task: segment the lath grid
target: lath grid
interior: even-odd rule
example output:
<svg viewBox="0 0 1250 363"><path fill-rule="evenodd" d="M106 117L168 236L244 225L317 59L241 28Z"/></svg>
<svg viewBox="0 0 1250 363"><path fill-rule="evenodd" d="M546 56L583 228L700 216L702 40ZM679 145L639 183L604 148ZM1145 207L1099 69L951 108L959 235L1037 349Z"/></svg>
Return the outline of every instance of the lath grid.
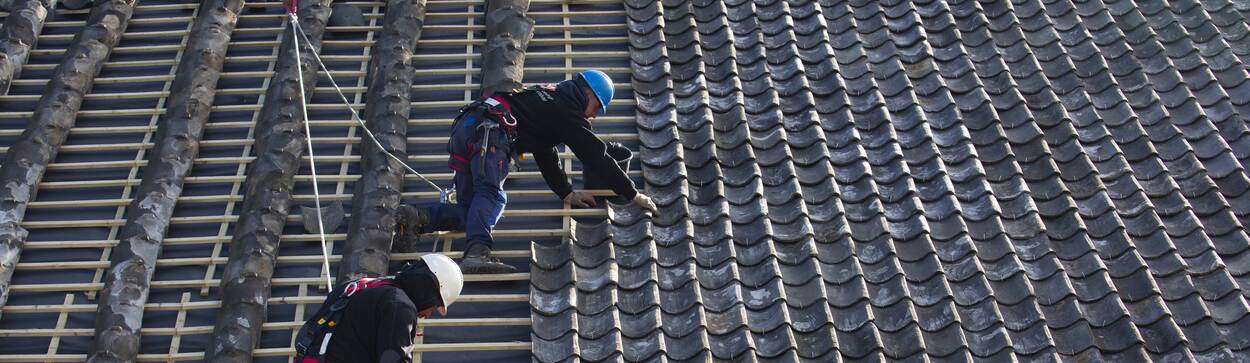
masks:
<svg viewBox="0 0 1250 363"><path fill-rule="evenodd" d="M0 320L0 336L22 340L40 348L58 339L66 342L48 352L4 351L0 361L33 359L80 361L92 334L94 302L85 296L101 287L98 275L108 267L107 253L125 216L117 213L130 201L124 191L139 184L142 152L152 146L148 143L176 62L176 53L196 10L194 5L144 2L101 76L84 112L31 208L32 241L19 264L13 297ZM158 268L146 314L142 361L198 360L214 322L219 266L225 263L231 228L251 152L251 132L283 27L281 12L274 3L251 3L245 10L236 29L201 153L176 211ZM422 74L414 86L409 161L444 186L451 185L444 161L445 128L459 106L476 95L484 26L479 1L431 1L416 62ZM567 5L551 1L533 3L530 15L538 20L527 63L527 82L555 82L589 66L607 69L620 82L613 112L595 122L599 131L636 149L623 12L618 2ZM464 356L456 351L505 350L479 353L480 357L528 359L527 275L474 276L450 319L430 319L421 351L444 352L427 356L426 360L453 360ZM268 321L257 356L284 360L290 353L291 332L320 301L320 250L313 235L303 233L299 213L293 210L281 248ZM551 196L532 162L526 161L510 182L510 215L500 227L499 254L524 267L529 240L557 240L567 234L568 216L603 216L603 209L569 210ZM343 201L349 211L360 136L323 77L310 107L324 201ZM363 106L368 47L381 25L382 3L359 3L371 25L358 28L329 28L323 52L335 78L358 108ZM81 26L87 12L58 10L44 33L39 50L12 95L2 99L6 106L0 118L9 120L0 137L9 142L21 132L23 113L6 105L36 103L40 85L58 62L57 53ZM412 176L406 177L405 200L431 201L435 191ZM313 204L307 166L298 175L294 204ZM465 339L475 332L486 332L488 339ZM580 169L575 162L566 165L576 179ZM460 235L453 232L436 238L447 242ZM392 259L409 260L418 254L397 254ZM330 239L340 243L345 236L336 232ZM439 249L459 251L444 242ZM64 275L78 278L68 285Z"/></svg>

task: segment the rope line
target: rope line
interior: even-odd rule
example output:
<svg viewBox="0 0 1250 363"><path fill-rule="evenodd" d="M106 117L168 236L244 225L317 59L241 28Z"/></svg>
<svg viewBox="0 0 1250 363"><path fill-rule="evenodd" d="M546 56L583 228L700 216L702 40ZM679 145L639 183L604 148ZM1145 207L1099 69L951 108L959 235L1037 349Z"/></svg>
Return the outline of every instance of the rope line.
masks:
<svg viewBox="0 0 1250 363"><path fill-rule="evenodd" d="M451 201L451 195L449 191L441 187L412 168L402 159L396 156L384 147L371 131L347 98L344 92L334 79L300 24L296 12L296 0L291 0L291 6L287 8L294 38L293 43L297 69L300 101L300 105L303 112L304 124L312 177L315 207L317 212L319 237L321 242L323 270L327 291L334 289L330 273L329 248L326 240L322 216L321 201L315 165L316 159L314 154L310 122L307 111L300 48L300 39L314 51L309 52L317 63L320 69L326 73L327 77L344 105L351 113L353 120L357 122L368 137L380 151L403 167L407 171L417 176L439 192L440 202L447 203Z"/></svg>
<svg viewBox="0 0 1250 363"><path fill-rule="evenodd" d="M369 129L358 113L347 99L344 92L330 74L330 70L326 66L318 54L314 52L310 53L317 62L320 67L327 75L327 77L343 103L351 113L353 120L357 122L375 146L391 159L399 163L404 169L420 178L434 188L439 191L441 202L449 202L449 191L439 186L412 168L404 161L386 149ZM311 46L311 42L307 37L306 33L296 24L300 37Z"/></svg>
<svg viewBox="0 0 1250 363"><path fill-rule="evenodd" d="M317 223L323 258L323 272L327 291L332 291L333 285L329 265L329 251L325 235L316 167L316 159L314 154L311 129L307 111L304 87L303 72L298 33L299 26L297 16L293 13L289 13L292 26L292 42L296 61L299 92L299 102L303 116L306 135L314 195L314 200L317 213ZM314 50L310 54L316 54L315 50L309 42L310 49Z"/></svg>

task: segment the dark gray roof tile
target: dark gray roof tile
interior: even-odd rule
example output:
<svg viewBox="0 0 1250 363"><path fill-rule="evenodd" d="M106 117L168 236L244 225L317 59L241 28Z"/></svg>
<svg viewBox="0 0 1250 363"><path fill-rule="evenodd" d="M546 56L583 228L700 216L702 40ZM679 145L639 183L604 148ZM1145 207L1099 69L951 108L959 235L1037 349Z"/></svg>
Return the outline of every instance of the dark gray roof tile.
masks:
<svg viewBox="0 0 1250 363"><path fill-rule="evenodd" d="M1137 333L1130 319L1125 318L1117 321L1113 324L1106 327L1094 327L1096 337L1096 341L1099 349L1105 352L1114 352L1125 356L1130 359L1141 355L1144 359L1145 352L1141 342L1141 338Z"/></svg>
<svg viewBox="0 0 1250 363"><path fill-rule="evenodd" d="M579 337L578 342L579 360L590 362L607 362L620 361L622 353L621 339L619 335L614 335L611 334L595 339L584 337Z"/></svg>
<svg viewBox="0 0 1250 363"><path fill-rule="evenodd" d="M650 232L655 242L659 245L671 246L681 243L683 244L688 243L692 240L693 226L690 222L678 223L667 226L653 225ZM676 207L669 210L662 210L660 214L677 212Z"/></svg>
<svg viewBox="0 0 1250 363"><path fill-rule="evenodd" d="M790 330L783 327L772 331L754 334L753 337L755 342L757 355L768 361L787 362L798 362L795 350L795 343Z"/></svg>
<svg viewBox="0 0 1250 363"><path fill-rule="evenodd" d="M839 343L839 350L844 356L847 362L862 361L868 362L875 361L887 361L883 351L881 339L871 325L866 325L855 330L847 331L838 330L837 340Z"/></svg>
<svg viewBox="0 0 1250 363"><path fill-rule="evenodd" d="M749 333L744 324L738 329L721 334L708 334L709 348L712 356L719 360L730 360L734 359L745 360L749 360L750 355L749 351L754 349L753 344L749 336Z"/></svg>
<svg viewBox="0 0 1250 363"><path fill-rule="evenodd" d="M577 316L577 328L579 337L598 340L611 335L615 335L619 336L618 326L620 325L616 310L610 309L594 314L584 314L580 312ZM581 310L581 306L579 306L579 311Z"/></svg>
<svg viewBox="0 0 1250 363"><path fill-rule="evenodd" d="M532 263L537 267L544 270L558 270L565 266L570 260L571 256L570 245L566 243L562 243L553 245L548 245L533 243L531 246L531 254L533 257Z"/></svg>
<svg viewBox="0 0 1250 363"><path fill-rule="evenodd" d="M661 325L660 310L654 301L649 304L637 304L646 308L636 311L627 311L625 304L620 304L621 310L619 311L620 321L620 332L626 338L644 338L653 332L658 330ZM629 300L626 293L618 294L622 299L622 302ZM646 294L646 291L641 291L636 293Z"/></svg>
<svg viewBox="0 0 1250 363"><path fill-rule="evenodd" d="M650 225L647 223L636 223L622 226L613 225L611 229L613 237L613 243L617 252L616 260L623 266L637 266L645 261L649 258L654 260L654 250L649 246L650 230ZM613 215L623 215L619 213L613 213Z"/></svg>
<svg viewBox="0 0 1250 363"><path fill-rule="evenodd" d="M609 229L610 225L607 221L593 224L587 223L574 223L573 228L574 237L572 241L575 246L571 250L572 259L581 266L591 267L600 265L612 257L612 249L609 240Z"/></svg>
<svg viewBox="0 0 1250 363"><path fill-rule="evenodd" d="M938 331L923 333L926 346L925 353L933 357L938 357L938 360L949 361L963 361L970 360L968 343L964 341L964 337L958 324L951 324Z"/></svg>
<svg viewBox="0 0 1250 363"><path fill-rule="evenodd" d="M550 302L533 314L547 319L574 311L591 323L582 332L580 359L786 361L873 360L989 361L1126 360L1203 358L1232 360L1250 344L1239 325L1250 320L1241 287L1250 281L1250 238L1241 230L1250 215L1250 180L1244 172L1250 133L1235 115L1250 112L1250 103L1235 96L1250 88L1237 48L1250 32L1234 19L1250 11L1222 4L1102 2L853 1L849 2L739 0L626 4L644 181L662 210L654 216L631 206L611 206L611 226L577 225L574 246L534 247L533 293ZM607 323L615 310L619 317L621 345L615 345ZM545 338L558 338L563 331L544 331Z"/></svg>
<svg viewBox="0 0 1250 363"><path fill-rule="evenodd" d="M1031 271L1046 269L1036 267L1039 263L1025 264L1026 269L1030 269L1030 278L1033 284L1038 304L1048 311L1058 311L1064 313L1075 313L1077 309L1073 289L1065 274L1060 270L1045 275L1037 274ZM1048 318L1053 320L1053 325L1060 326L1065 326L1083 317L1079 314L1047 314ZM1055 262L1052 260L1043 262Z"/></svg>
<svg viewBox="0 0 1250 363"><path fill-rule="evenodd" d="M531 314L532 333L539 338L550 341L558 340L570 332L577 330L576 318L577 314L574 310L570 309L554 315L536 314Z"/></svg>
<svg viewBox="0 0 1250 363"><path fill-rule="evenodd" d="M769 245L765 243L760 243L749 246L737 245L739 268L739 278L745 286L756 287L771 283L775 280L779 281L777 263L776 259L772 257L773 252Z"/></svg>
<svg viewBox="0 0 1250 363"><path fill-rule="evenodd" d="M737 280L732 280L728 283L717 285L704 284L700 279L702 305L706 311L710 312L725 313L738 307L741 303L741 287ZM721 271L733 271L732 267L725 269L718 269ZM733 263L729 263L725 266L733 266Z"/></svg>
<svg viewBox="0 0 1250 363"><path fill-rule="evenodd" d="M579 291L579 309L584 312L597 312L597 310L584 310L590 307L583 302L582 298L607 291L614 286L617 279L616 266L610 263L605 263L592 268L574 267L576 278L574 284ZM610 296L603 296L599 298L608 300L601 303L610 305L614 297Z"/></svg>
<svg viewBox="0 0 1250 363"><path fill-rule="evenodd" d="M620 288L632 290L642 288L651 283L655 283L656 274L655 273L654 255L650 255L650 259L642 260L638 267L633 268L621 266L616 272L616 283ZM640 295L636 298L646 298L646 295ZM626 297L619 297L624 301ZM654 250L650 253L654 254ZM631 299L635 297L627 297Z"/></svg>
<svg viewBox="0 0 1250 363"><path fill-rule="evenodd" d="M699 359L701 355L707 355L709 351L706 334L700 331L681 336L675 336L664 333L665 349L665 354L671 360L679 360L702 361L708 358ZM665 327L669 326L667 321Z"/></svg>
<svg viewBox="0 0 1250 363"><path fill-rule="evenodd" d="M571 357L575 358L580 350L576 342L576 334L570 333L556 339L546 340L536 336L532 338L534 348L530 351L536 361L545 363L554 362L563 362Z"/></svg>
<svg viewBox="0 0 1250 363"><path fill-rule="evenodd" d="M785 289L787 297L787 302L790 306L798 308L806 308L815 305L825 305L826 301L826 292L823 287L825 282L819 278L819 275L814 269L808 280L795 284L791 284L786 280L787 285ZM795 273L791 273L790 276L799 275L791 280L802 280L802 274ZM788 269L784 264L782 267L783 271ZM814 260L813 262L805 265L810 266L814 264Z"/></svg>
<svg viewBox="0 0 1250 363"><path fill-rule="evenodd" d="M1052 338L1055 342L1055 347L1060 354L1069 355L1074 355L1094 347L1094 338L1093 333L1088 325L1079 323L1064 327L1052 327Z"/></svg>
<svg viewBox="0 0 1250 363"><path fill-rule="evenodd" d="M535 288L543 291L552 292L560 290L574 282L574 265L571 263L564 263L552 269L548 270L536 264L535 267L540 267L531 271L531 283ZM570 257L565 256L566 260Z"/></svg>
<svg viewBox="0 0 1250 363"><path fill-rule="evenodd" d="M653 361L663 361L665 345L662 333L657 329L651 329L647 335L636 337L624 337L622 340L622 347L623 357L628 361L634 362Z"/></svg>
<svg viewBox="0 0 1250 363"><path fill-rule="evenodd" d="M761 333L766 334L773 331L786 328L786 324L790 321L790 317L787 313L785 304L779 302L771 305L761 306L759 310L751 308L748 301L748 305L746 312L749 324L749 329L758 337ZM754 291L749 294L754 294Z"/></svg>
<svg viewBox="0 0 1250 363"><path fill-rule="evenodd" d="M793 338L796 344L795 351L799 357L807 361L824 362L837 361L837 354L838 343L835 337L836 331L830 324L825 324L812 331L808 332L797 331L793 333Z"/></svg>
<svg viewBox="0 0 1250 363"><path fill-rule="evenodd" d="M530 294L530 304L533 309L538 312L549 315L558 314L572 308L575 300L575 290L571 285L551 292L542 290L536 287L531 289Z"/></svg>

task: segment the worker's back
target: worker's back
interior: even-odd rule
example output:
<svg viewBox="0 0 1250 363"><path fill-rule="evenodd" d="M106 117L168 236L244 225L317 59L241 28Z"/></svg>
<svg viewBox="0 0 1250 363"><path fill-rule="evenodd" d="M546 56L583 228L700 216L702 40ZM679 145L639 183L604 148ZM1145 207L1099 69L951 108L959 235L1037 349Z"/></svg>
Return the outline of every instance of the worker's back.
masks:
<svg viewBox="0 0 1250 363"><path fill-rule="evenodd" d="M416 307L409 297L397 286L383 285L361 291L353 295L345 308L329 344L326 354L326 362L410 362L410 348L414 339L417 316Z"/></svg>
<svg viewBox="0 0 1250 363"><path fill-rule="evenodd" d="M561 139L556 131L571 127L591 127L581 113L585 106L585 98L569 81L561 90L557 90L558 84L547 87L540 87L505 96L508 100L510 108L519 125L518 150L522 152L531 152L537 149L550 148L567 141Z"/></svg>

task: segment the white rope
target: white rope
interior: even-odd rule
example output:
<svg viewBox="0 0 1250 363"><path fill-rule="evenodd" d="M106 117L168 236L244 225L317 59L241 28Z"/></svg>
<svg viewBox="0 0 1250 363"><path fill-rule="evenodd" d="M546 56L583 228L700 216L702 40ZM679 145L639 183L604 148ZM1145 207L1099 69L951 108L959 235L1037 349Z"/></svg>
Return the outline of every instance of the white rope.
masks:
<svg viewBox="0 0 1250 363"><path fill-rule="evenodd" d="M300 97L300 104L303 111L305 130L311 169L315 204L317 212L319 236L321 243L323 261L323 270L327 291L334 289L330 274L329 250L325 235L317 176L315 165L316 161L313 149L312 137L305 99L299 41L302 39L314 51L309 53L315 59L321 70L325 72L329 80L343 103L351 113L353 120L357 122L368 137L378 149L391 159L399 163L405 169L418 177L439 191L440 201L446 203L451 201L450 193L436 184L412 168L403 160L391 153L380 143L348 100L344 92L331 75L329 70L315 50L313 44L304 31L298 21L296 14L289 13L292 31L295 37L293 41L297 67Z"/></svg>
<svg viewBox="0 0 1250 363"><path fill-rule="evenodd" d="M310 124L307 112L302 73L302 62L300 54L299 34L299 27L297 16L293 13L289 13L294 37L292 41L296 61L299 91L299 101L303 114L313 187L315 205L317 213L317 222L323 260L323 272L327 291L333 290L333 285L330 274L329 251L325 235L316 167L316 161L314 153ZM310 48L315 50L311 54L316 55L315 49L309 41Z"/></svg>
<svg viewBox="0 0 1250 363"><path fill-rule="evenodd" d="M321 68L327 75L332 85L351 114L353 118L361 127L373 144L388 157L397 162L410 173L414 174L440 192L440 201L445 202L450 202L448 191L442 188L412 168L404 161L390 152L378 141L376 137L369 129L363 120L346 97L343 91L330 74L330 71L322 61L320 57L316 52L311 53ZM311 42L307 37L306 33L296 24L296 28L299 34L299 37L311 46Z"/></svg>

